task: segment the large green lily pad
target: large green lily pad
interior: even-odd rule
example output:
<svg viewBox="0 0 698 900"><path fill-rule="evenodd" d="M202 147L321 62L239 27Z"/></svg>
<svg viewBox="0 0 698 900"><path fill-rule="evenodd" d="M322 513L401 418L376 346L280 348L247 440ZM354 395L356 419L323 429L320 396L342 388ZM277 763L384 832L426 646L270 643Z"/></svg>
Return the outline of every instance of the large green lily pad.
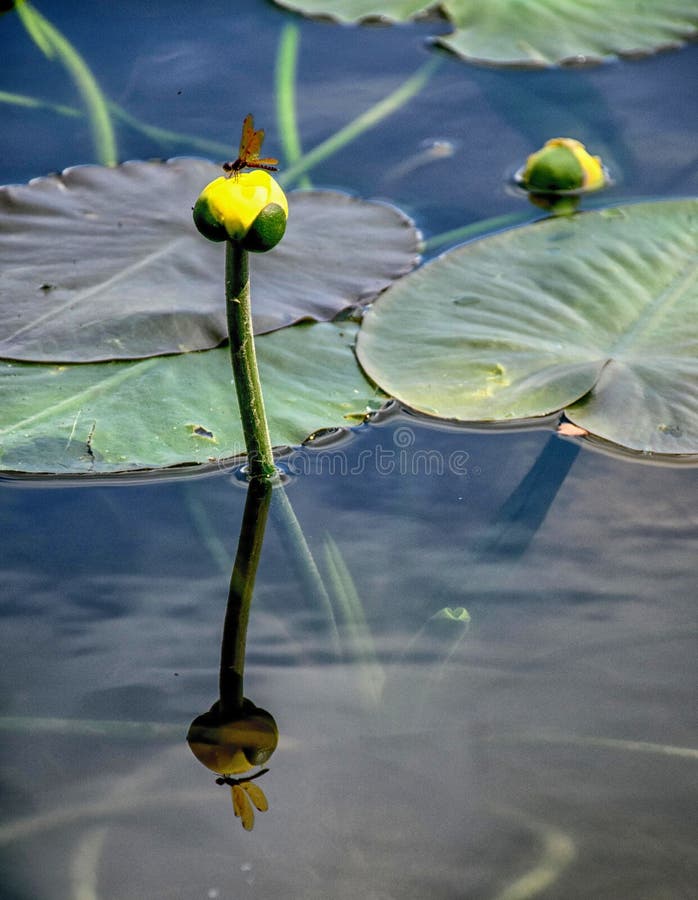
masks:
<svg viewBox="0 0 698 900"><path fill-rule="evenodd" d="M443 0L429 4L416 0L275 0L282 6L310 15L328 17L345 22L374 18L402 21L433 11L442 11L454 29L452 33L438 38L437 42L467 60L497 65L549 66L554 64L597 62L618 55L635 55L649 53L668 47L676 47L695 37L698 27L698 6L694 0L535 0Z"/></svg>
<svg viewBox="0 0 698 900"><path fill-rule="evenodd" d="M0 469L24 473L103 474L227 460L245 452L227 347L213 350L146 359L77 365L50 365L9 362L0 363ZM351 425L380 403L380 395L361 374L352 350L357 326L350 322L299 325L259 337L256 344L272 440L275 446L298 446L316 429Z"/></svg>
<svg viewBox="0 0 698 900"><path fill-rule="evenodd" d="M133 162L114 168L82 165L28 184L0 187L0 358L44 362L91 362L112 359L132 359L217 347L226 337L224 290L224 247L201 238L192 221L192 207L203 186L223 173L218 166L201 160L177 159L166 162ZM283 242L270 253L251 255L255 332L266 333L304 319L328 320L347 307L367 300L416 265L418 236L410 219L393 207L327 191L291 193L288 229Z"/></svg>
<svg viewBox="0 0 698 900"><path fill-rule="evenodd" d="M457 248L406 277L385 292L364 318L357 345L357 355L366 372L382 389L413 409L439 418L466 421L511 420L545 415L562 409L574 423L605 439L635 450L665 454L698 454L698 200L679 200L631 205L548 220L512 230Z"/></svg>

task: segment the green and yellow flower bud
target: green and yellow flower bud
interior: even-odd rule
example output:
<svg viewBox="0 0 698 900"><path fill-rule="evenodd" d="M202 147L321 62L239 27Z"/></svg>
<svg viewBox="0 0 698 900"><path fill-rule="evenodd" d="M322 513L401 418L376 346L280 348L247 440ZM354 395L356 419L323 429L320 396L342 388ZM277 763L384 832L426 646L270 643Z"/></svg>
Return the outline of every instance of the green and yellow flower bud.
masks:
<svg viewBox="0 0 698 900"><path fill-rule="evenodd" d="M204 236L213 241L229 240L252 252L262 252L272 249L284 235L288 213L288 204L284 192L269 172L260 169L247 172L240 172L230 177L219 177L207 185L198 197L193 211L194 221L198 229Z"/></svg>
<svg viewBox="0 0 698 900"><path fill-rule="evenodd" d="M606 173L599 157L590 155L581 142L570 138L555 138L546 142L543 148L529 156L523 170L519 173L518 181L525 190L535 194L548 194L585 192L600 189L607 183Z"/></svg>

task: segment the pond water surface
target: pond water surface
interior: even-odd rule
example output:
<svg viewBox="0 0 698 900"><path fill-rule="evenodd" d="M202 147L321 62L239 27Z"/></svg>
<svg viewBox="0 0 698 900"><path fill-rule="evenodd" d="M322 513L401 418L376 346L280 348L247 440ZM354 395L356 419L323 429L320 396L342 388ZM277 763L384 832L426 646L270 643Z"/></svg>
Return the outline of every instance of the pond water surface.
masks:
<svg viewBox="0 0 698 900"><path fill-rule="evenodd" d="M377 420L285 457L286 495L321 574L341 573L350 611L313 593L298 566L298 538L272 504L247 635L245 695L275 717L280 742L260 783L270 804L248 834L234 817L229 792L194 758L185 740L189 724L216 701L223 616L246 494L238 470L86 483L4 479L0 484L3 549L0 876L1 900L168 898L394 898L670 900L695 896L696 672L696 468L625 457L555 434L555 419L510 430L444 427L393 407ZM506 176L547 137L569 133L603 156L617 178L607 202L695 193L696 97L691 85L698 48L583 70L505 72L468 66L446 56L427 86L408 105L311 173L313 184L390 200L410 213L427 237L499 214L529 212L505 186ZM231 144L250 108L267 130L267 152L275 152L274 67L279 36L290 21L300 28L301 50L297 99L302 141L310 148L390 92L428 59L427 26L351 30L291 18L266 3L97 3L53 1L39 7L88 60L107 95L143 122ZM4 104L3 183L21 181L95 158L86 121ZM60 68L41 58L12 14L0 18L6 57L0 89L78 107L79 98ZM120 159L197 154L195 146L151 138L123 124L117 130ZM453 144L453 156L429 161L424 148L436 139Z"/></svg>

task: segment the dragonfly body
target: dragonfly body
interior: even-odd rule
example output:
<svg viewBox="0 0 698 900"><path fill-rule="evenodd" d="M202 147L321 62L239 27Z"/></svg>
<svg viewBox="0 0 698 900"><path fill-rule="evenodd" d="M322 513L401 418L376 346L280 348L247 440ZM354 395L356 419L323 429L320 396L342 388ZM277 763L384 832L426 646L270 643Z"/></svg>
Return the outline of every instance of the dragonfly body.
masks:
<svg viewBox="0 0 698 900"><path fill-rule="evenodd" d="M263 157L259 156L265 133L263 129L255 130L252 114L248 114L243 121L241 137L237 159L231 162L225 162L222 166L228 177L236 177L239 172L246 168L257 168L269 171L277 171L277 159L270 157Z"/></svg>

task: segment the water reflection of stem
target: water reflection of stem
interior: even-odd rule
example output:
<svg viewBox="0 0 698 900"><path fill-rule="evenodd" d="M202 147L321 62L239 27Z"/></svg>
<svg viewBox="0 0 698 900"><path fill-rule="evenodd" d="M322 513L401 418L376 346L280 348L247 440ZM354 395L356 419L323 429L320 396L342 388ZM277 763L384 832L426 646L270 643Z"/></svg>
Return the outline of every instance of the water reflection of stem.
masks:
<svg viewBox="0 0 698 900"><path fill-rule="evenodd" d="M277 55L275 74L277 118L280 136L287 166L295 165L301 159L302 151L296 115L295 89L297 77L297 62L300 31L296 25L285 25L282 32ZM299 179L298 186L305 189L312 187L308 175L304 175Z"/></svg>
<svg viewBox="0 0 698 900"><path fill-rule="evenodd" d="M73 80L84 102L89 118L98 161L103 165L112 166L118 162L115 135L104 95L89 67L71 44L56 28L25 0L21 0L15 7L22 23L33 40L48 59L58 58Z"/></svg>
<svg viewBox="0 0 698 900"><path fill-rule="evenodd" d="M252 479L249 484L236 556L231 577L222 639L219 689L221 718L232 714L242 706L244 667L247 629L257 570L261 553L273 484L267 479Z"/></svg>

